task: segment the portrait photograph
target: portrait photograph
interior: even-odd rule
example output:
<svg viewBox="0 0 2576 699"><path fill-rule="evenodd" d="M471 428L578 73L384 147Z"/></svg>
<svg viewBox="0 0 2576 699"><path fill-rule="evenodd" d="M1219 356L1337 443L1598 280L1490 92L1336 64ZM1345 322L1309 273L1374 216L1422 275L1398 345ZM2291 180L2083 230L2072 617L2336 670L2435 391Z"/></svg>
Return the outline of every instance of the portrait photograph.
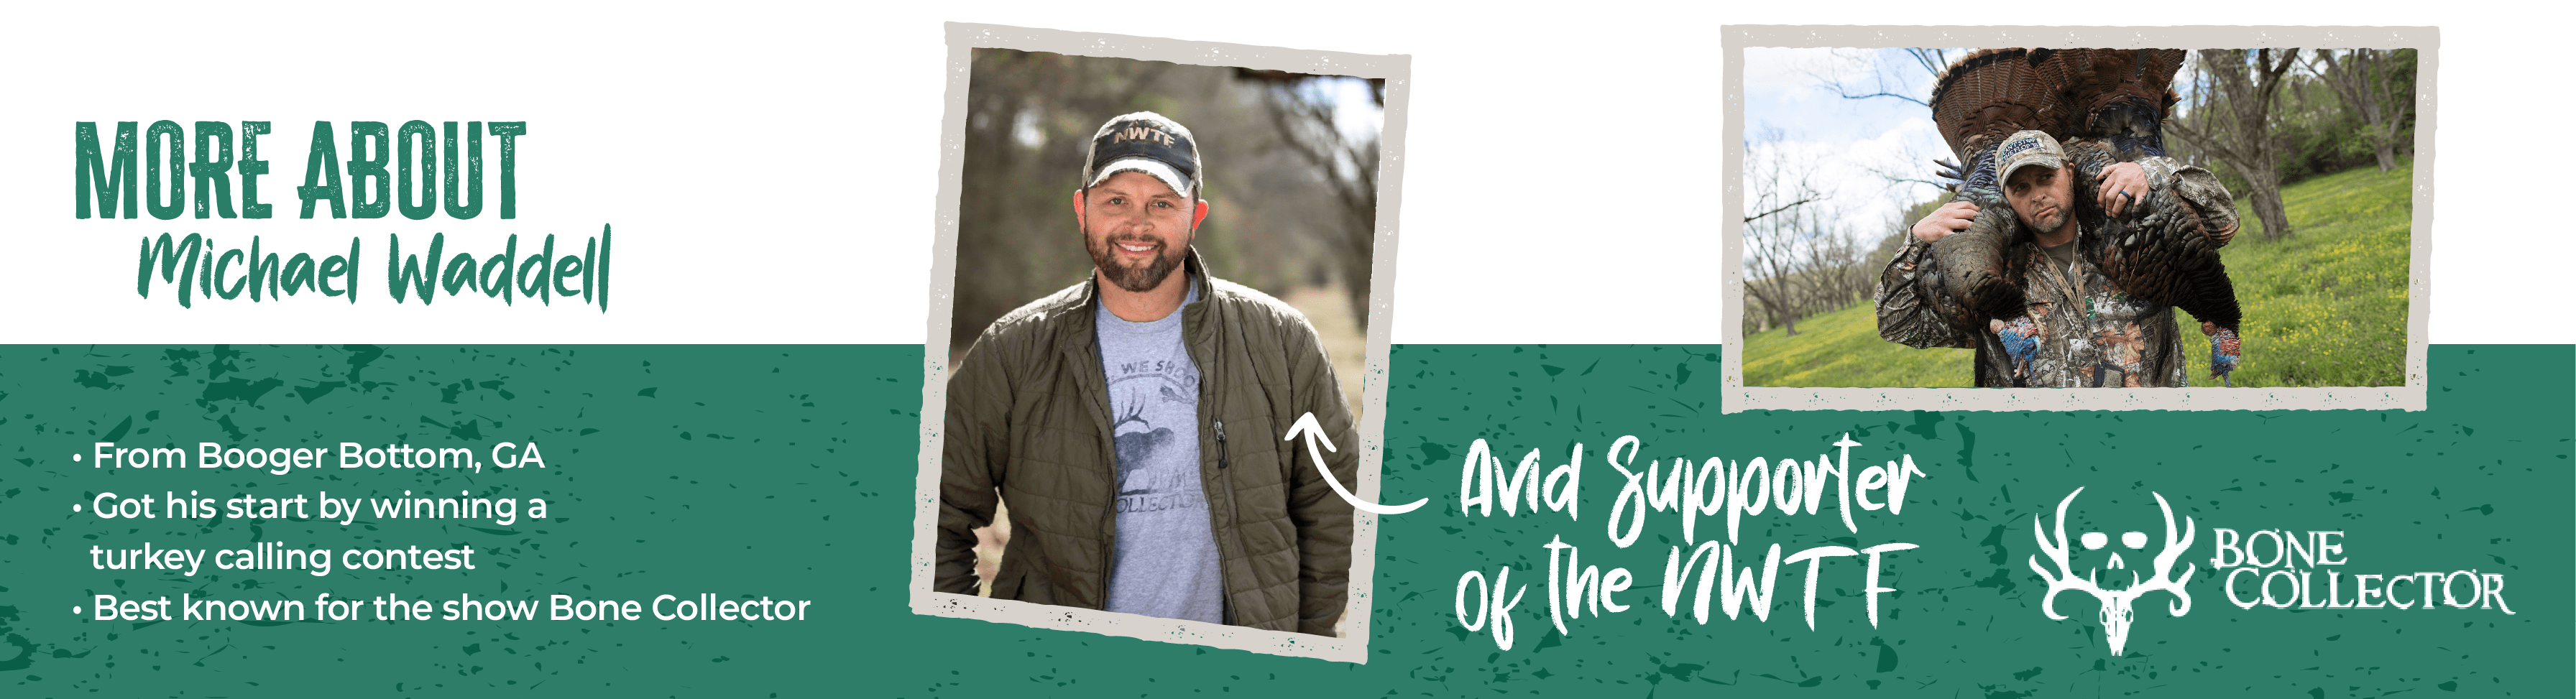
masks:
<svg viewBox="0 0 2576 699"><path fill-rule="evenodd" d="M1369 550L1349 496L1376 467L1368 390L1374 282L1381 264L1380 181L1389 95L1386 78L979 46L966 52L951 293L944 338L942 407L927 592L1065 609L1092 630L1185 640L1281 638L1322 648L1363 622L1353 559ZM1040 611L1033 617L1054 624L1062 614Z"/></svg>

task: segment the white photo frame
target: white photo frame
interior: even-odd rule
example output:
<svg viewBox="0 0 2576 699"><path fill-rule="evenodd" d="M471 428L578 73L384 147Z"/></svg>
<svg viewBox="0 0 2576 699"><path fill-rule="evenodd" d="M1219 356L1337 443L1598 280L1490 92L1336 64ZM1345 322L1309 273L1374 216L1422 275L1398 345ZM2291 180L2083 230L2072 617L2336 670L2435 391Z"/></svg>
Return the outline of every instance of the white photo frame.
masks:
<svg viewBox="0 0 2576 699"><path fill-rule="evenodd" d="M1754 410L1917 410L1942 411L2097 410L2425 410L2430 251L2435 184L2433 176L2439 33L2435 27L2219 26L2135 27L2006 27L1729 25L1721 29L1726 113L1722 234L1724 344L1722 414ZM2243 48L2248 47L2413 48L2418 50L2414 179L2410 237L2407 333L2403 386L2242 388L2210 387L2085 390L2049 388L1927 388L1757 387L1744 384L1742 319L1746 279L1743 269L1744 49L1748 47L1965 47Z"/></svg>
<svg viewBox="0 0 2576 699"><path fill-rule="evenodd" d="M1380 489L1388 361L1411 56L1357 54L952 22L945 24L949 56L927 334L909 600L914 613L1354 663L1367 662L1376 539L1376 514L1355 511L1350 598L1341 638L1335 638L932 591L949 344L956 287L958 228L971 57L976 47L1383 79L1385 83L1378 177L1378 199L1370 280L1358 445L1341 445L1360 454L1355 496L1374 503Z"/></svg>

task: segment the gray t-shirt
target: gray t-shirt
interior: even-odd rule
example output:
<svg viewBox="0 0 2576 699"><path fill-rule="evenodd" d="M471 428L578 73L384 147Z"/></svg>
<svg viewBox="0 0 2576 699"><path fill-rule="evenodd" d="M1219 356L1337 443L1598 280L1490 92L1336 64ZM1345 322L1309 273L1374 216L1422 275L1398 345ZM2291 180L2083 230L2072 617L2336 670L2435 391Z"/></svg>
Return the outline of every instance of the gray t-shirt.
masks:
<svg viewBox="0 0 2576 699"><path fill-rule="evenodd" d="M1109 392L1118 470L1116 546L1108 583L1107 611L1222 623L1222 582L1207 502L1200 476L1199 371L1186 351L1181 310L1153 322L1129 322L1096 305L1096 333ZM1194 283L1184 304L1199 300Z"/></svg>

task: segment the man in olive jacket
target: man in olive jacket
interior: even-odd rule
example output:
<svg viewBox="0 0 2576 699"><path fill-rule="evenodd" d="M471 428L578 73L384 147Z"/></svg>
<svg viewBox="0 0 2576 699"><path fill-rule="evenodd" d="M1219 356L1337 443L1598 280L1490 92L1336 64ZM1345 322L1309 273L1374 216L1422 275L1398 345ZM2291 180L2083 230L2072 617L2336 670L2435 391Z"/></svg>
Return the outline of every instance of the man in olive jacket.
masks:
<svg viewBox="0 0 2576 699"><path fill-rule="evenodd" d="M947 394L935 591L975 595L975 529L990 525L998 504L1006 504L1012 532L990 590L998 598L1331 636L1347 601L1354 510L1319 474L1317 460L1341 483L1354 483L1358 445L1351 415L1316 333L1300 313L1268 295L1210 276L1190 244L1209 207L1198 197L1202 171L1189 130L1157 114L1142 112L1113 118L1094 137L1073 209L1096 268L1090 279L1017 309L990 325L951 374ZM1310 412L1327 440L1343 449L1302 455L1312 440L1285 441L1292 425Z"/></svg>

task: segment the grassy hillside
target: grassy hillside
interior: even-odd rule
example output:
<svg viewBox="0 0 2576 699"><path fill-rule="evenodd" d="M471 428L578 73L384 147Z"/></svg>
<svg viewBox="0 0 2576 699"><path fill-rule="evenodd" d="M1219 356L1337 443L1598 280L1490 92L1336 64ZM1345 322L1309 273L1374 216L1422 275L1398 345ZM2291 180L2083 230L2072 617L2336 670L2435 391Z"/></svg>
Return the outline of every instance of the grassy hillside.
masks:
<svg viewBox="0 0 2576 699"><path fill-rule="evenodd" d="M1798 321L1799 335L1785 338L1781 329L1746 335L1744 361L1746 386L1968 386L1973 384L1972 350L1962 349L1915 349L1879 338L1872 304L1864 302L1830 313Z"/></svg>
<svg viewBox="0 0 2576 699"><path fill-rule="evenodd" d="M2239 207L2245 229L2222 251L2244 312L2244 365L2233 376L2236 386L2370 386L2403 384L2412 180L2411 164L2387 173L2367 167L2312 179L2284 189L2284 198L2297 239L2266 243L2251 210ZM1785 338L1779 328L1745 337L1745 384L1760 386L1963 386L1973 382L1968 350L1915 350L1877 338L1872 306L1862 304L1799 322L1800 335ZM2196 331L2198 321L2180 313L2194 385L2206 385L2207 346Z"/></svg>

